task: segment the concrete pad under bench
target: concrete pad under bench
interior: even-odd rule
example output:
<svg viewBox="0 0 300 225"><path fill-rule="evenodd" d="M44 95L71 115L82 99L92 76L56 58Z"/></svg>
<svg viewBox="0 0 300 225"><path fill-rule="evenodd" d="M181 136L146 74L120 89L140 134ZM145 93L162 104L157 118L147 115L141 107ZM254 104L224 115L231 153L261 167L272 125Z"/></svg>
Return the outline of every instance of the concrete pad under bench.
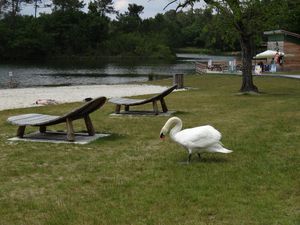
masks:
<svg viewBox="0 0 300 225"><path fill-rule="evenodd" d="M41 133L37 131L37 132L27 134L23 136L23 138L18 137L14 137L7 140L10 141L19 141L36 142L57 143L66 143L83 144L87 144L100 138L102 138L110 136L110 134L99 134L97 133L93 136L91 136L86 133L75 133L75 141L71 142L67 140L67 133L64 132L48 131L44 133Z"/></svg>

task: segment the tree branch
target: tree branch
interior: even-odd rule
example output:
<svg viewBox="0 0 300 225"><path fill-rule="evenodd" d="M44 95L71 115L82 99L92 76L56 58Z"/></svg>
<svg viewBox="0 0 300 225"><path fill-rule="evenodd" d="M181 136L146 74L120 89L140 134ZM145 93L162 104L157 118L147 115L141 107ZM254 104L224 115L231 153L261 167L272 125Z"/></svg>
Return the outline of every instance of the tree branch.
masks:
<svg viewBox="0 0 300 225"><path fill-rule="evenodd" d="M193 5L195 1L196 2L197 2L200 0L186 0L182 3L179 2L176 8L176 12L179 8L180 9L184 8L188 5ZM173 0L167 4L164 8L164 10L170 5L178 1L179 0Z"/></svg>
<svg viewBox="0 0 300 225"><path fill-rule="evenodd" d="M174 0L170 2L162 9L164 10L169 6L174 3L178 1L176 0Z"/></svg>

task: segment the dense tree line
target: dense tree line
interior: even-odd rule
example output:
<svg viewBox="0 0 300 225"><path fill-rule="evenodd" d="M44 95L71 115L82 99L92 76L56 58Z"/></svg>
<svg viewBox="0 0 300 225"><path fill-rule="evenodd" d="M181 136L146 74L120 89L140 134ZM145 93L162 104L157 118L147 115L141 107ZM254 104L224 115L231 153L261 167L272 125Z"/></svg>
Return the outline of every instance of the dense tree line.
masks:
<svg viewBox="0 0 300 225"><path fill-rule="evenodd" d="M40 4L44 4L42 0L0 0L0 59L32 59L37 58L41 59L52 58L59 56L125 56L159 58L168 58L173 56L174 49L182 47L193 47L223 51L240 50L238 35L233 29L222 24L223 18L211 8L191 10L185 12L172 10L162 14L157 14L154 18L142 19L143 5L129 4L127 11L123 13L119 13L114 9L112 0L94 0L89 3L87 12L83 11L84 2L80 0L52 0L52 13L38 16L25 16L21 14L22 4L31 4L34 9ZM289 13L275 23L281 28L300 33L299 14L299 4L294 4L292 0L287 2L292 6ZM111 19L111 14L115 14L115 19Z"/></svg>

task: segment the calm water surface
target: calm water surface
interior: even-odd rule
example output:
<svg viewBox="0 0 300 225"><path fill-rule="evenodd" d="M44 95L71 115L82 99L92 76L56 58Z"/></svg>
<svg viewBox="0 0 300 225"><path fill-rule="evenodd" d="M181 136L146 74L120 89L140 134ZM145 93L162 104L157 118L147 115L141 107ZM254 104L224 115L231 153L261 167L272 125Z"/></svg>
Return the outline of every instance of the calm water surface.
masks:
<svg viewBox="0 0 300 225"><path fill-rule="evenodd" d="M75 65L60 65L38 64L0 64L0 88L7 88L12 85L17 85L17 87L52 86L80 85L101 84L120 84L136 82L143 82L154 79L160 79L172 76L179 73L184 74L190 74L195 72L195 61L206 61L213 56L202 56L195 54L178 54L176 61L170 63L154 62L156 63L142 62L108 62L85 66L79 63ZM215 56L214 60L218 60L218 56Z"/></svg>

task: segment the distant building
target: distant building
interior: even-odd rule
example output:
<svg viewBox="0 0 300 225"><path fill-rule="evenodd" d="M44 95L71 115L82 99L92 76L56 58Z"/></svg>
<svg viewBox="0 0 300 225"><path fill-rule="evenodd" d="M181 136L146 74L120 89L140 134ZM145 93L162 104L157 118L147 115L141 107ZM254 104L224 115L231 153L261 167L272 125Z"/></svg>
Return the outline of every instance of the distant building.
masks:
<svg viewBox="0 0 300 225"><path fill-rule="evenodd" d="M282 64L281 69L282 70L286 71L295 70L300 70L300 34L298 34L283 30L275 30L271 31L267 31L263 34L266 35L268 39L267 45L267 49L269 50L273 50L283 52L285 53L283 66Z"/></svg>

